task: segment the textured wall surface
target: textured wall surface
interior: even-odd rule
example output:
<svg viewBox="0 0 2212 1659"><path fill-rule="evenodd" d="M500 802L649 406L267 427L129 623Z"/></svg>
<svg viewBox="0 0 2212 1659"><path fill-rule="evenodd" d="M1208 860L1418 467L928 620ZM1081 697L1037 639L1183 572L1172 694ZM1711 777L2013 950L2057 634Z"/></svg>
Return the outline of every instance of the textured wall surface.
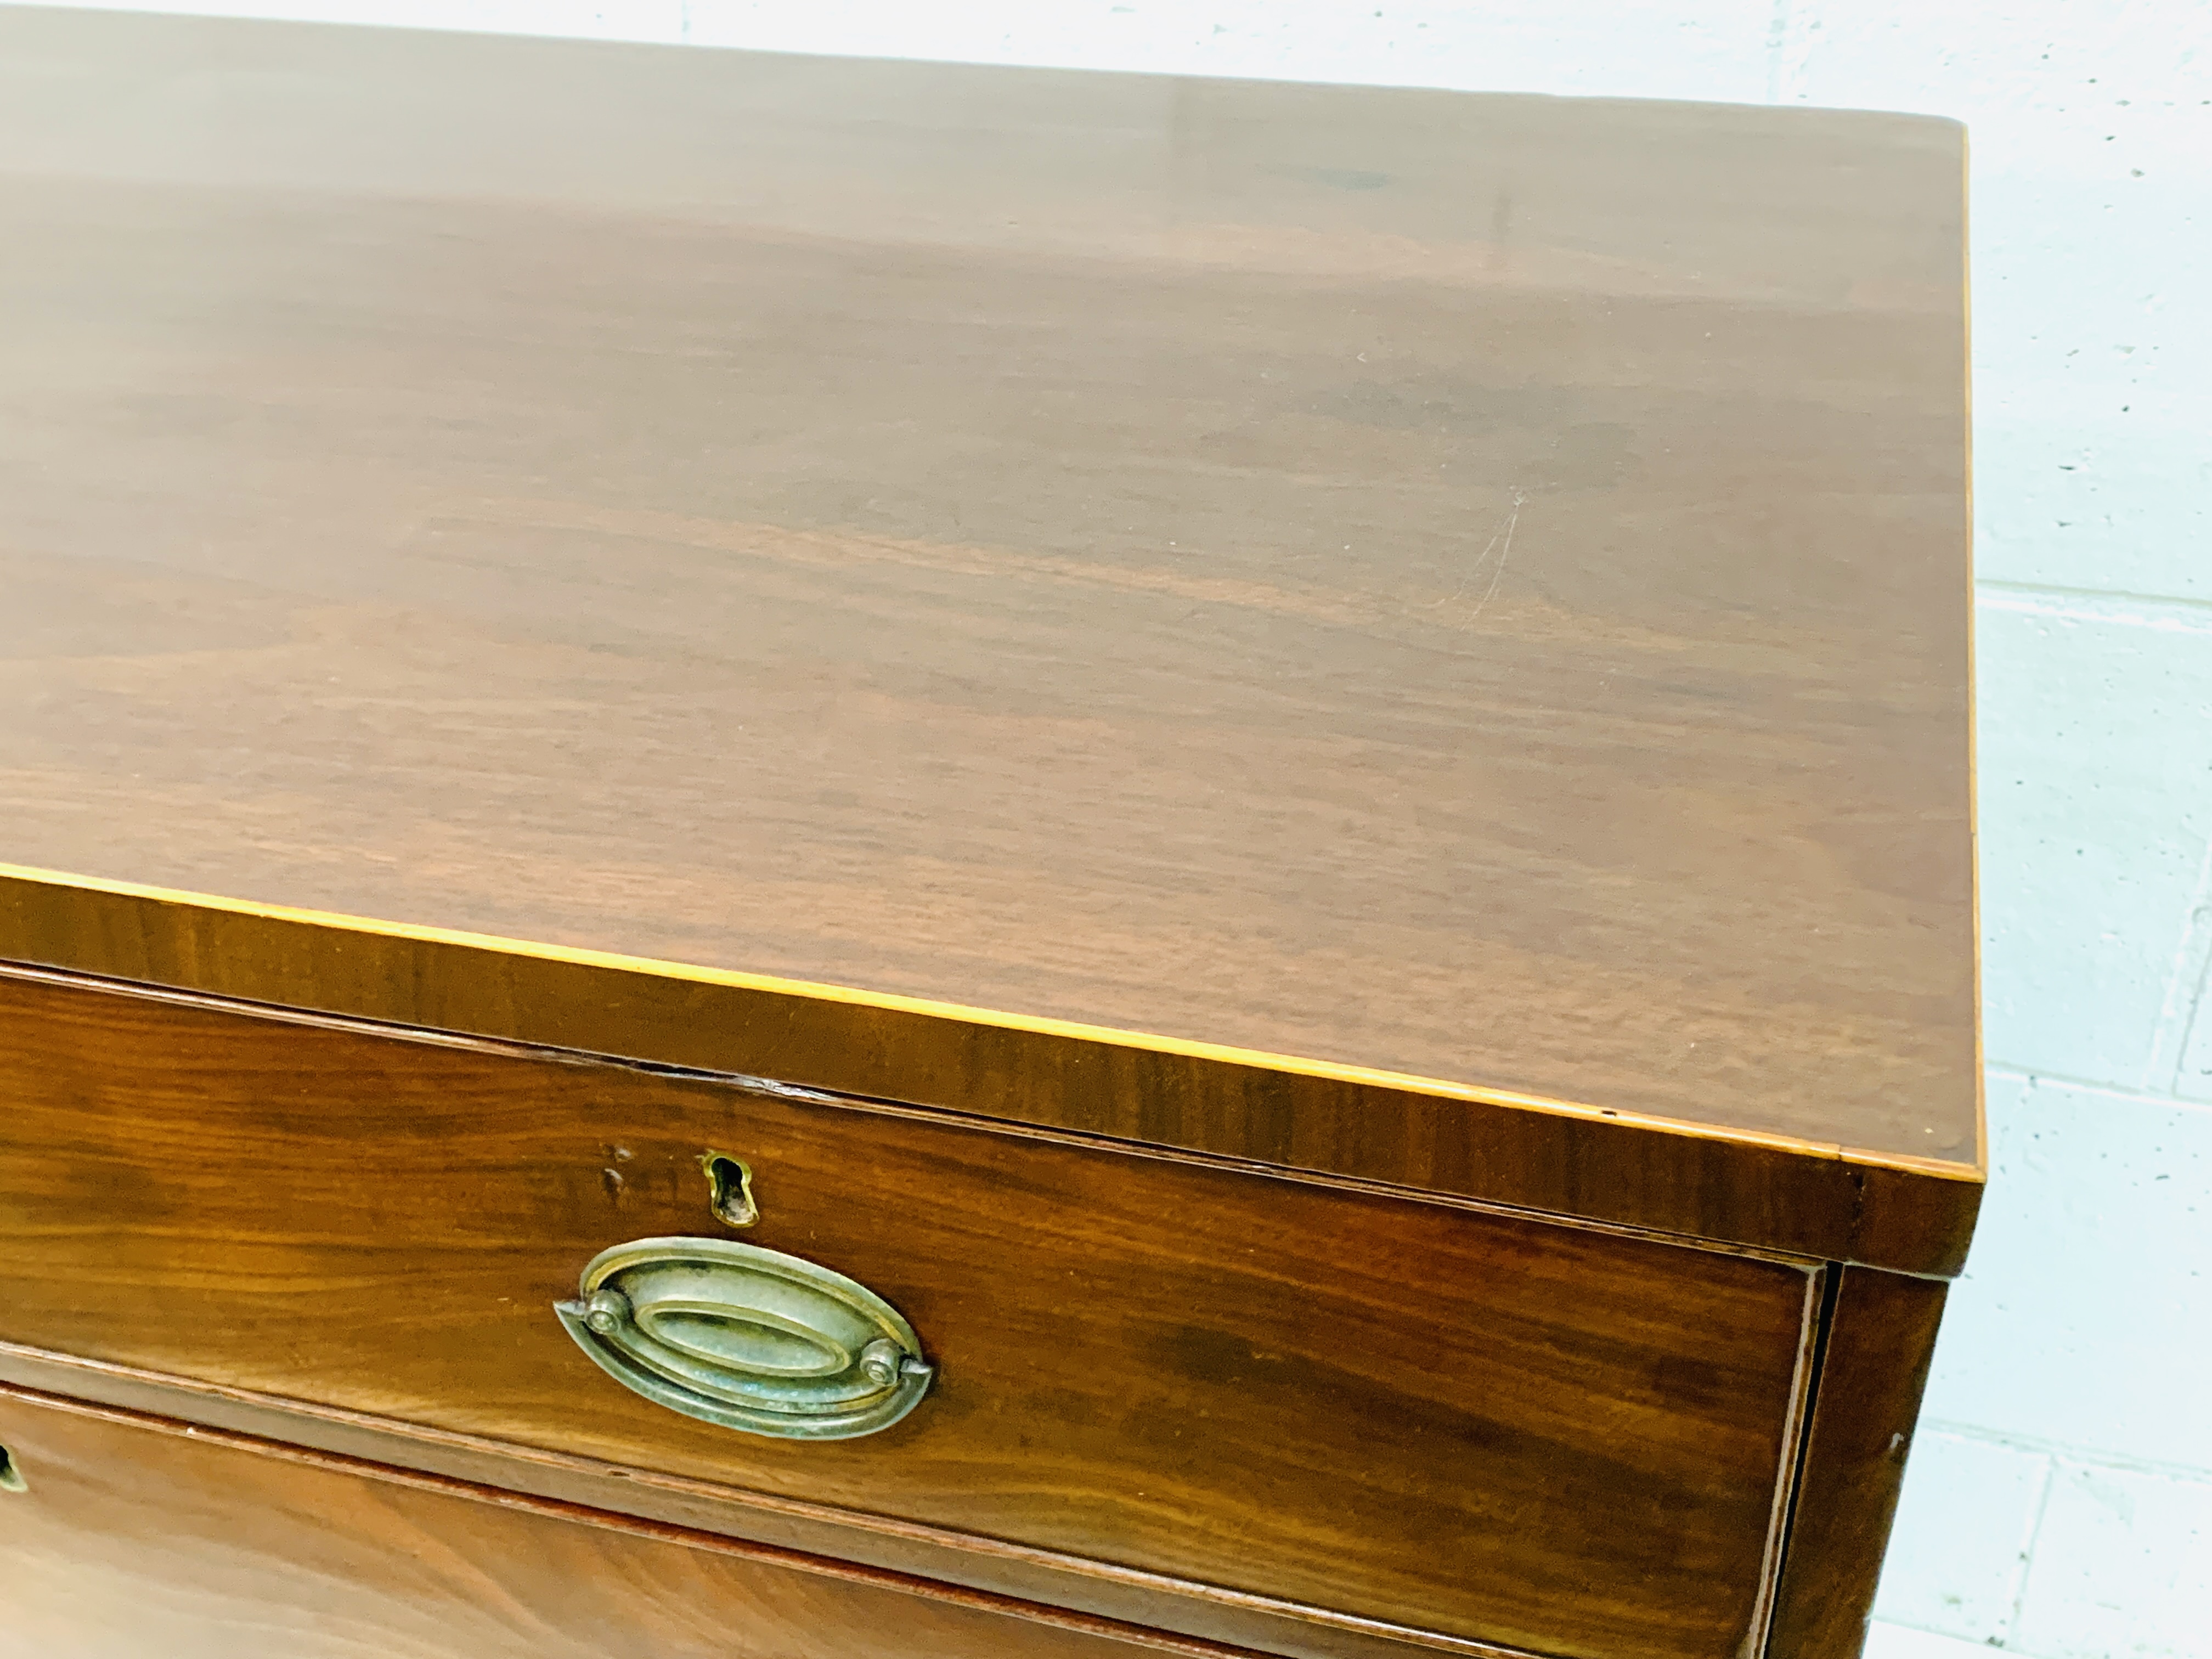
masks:
<svg viewBox="0 0 2212 1659"><path fill-rule="evenodd" d="M2201 0L1499 0L1478 5L1346 0L276 0L167 9L779 49L1190 73L1909 110L1957 116L1972 127L1984 912L1993 1183L1970 1272L1954 1292L1869 1651L1878 1659L1955 1659L1989 1646L2046 1659L2179 1659L2212 1654L2212 6Z"/></svg>

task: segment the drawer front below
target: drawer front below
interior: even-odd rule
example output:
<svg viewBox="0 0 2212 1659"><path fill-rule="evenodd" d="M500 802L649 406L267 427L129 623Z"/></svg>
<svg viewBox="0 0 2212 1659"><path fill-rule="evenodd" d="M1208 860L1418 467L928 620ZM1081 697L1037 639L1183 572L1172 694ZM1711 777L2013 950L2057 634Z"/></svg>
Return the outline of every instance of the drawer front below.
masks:
<svg viewBox="0 0 2212 1659"><path fill-rule="evenodd" d="M1803 1267L896 1110L20 975L0 977L0 1248L11 1263L0 1340L813 1504L895 1524L1280 1602L1336 1620L1579 1659L1735 1659L1763 1619L1784 1473L1791 1463L1814 1277ZM552 1313L595 1255L625 1240L720 1236L808 1259L866 1286L909 1320L935 1375L918 1407L878 1433L830 1442L764 1438L681 1415L623 1387L591 1360ZM709 1212L708 1152L749 1164L758 1222L739 1235Z"/></svg>
<svg viewBox="0 0 2212 1659"><path fill-rule="evenodd" d="M560 1506L520 1503L498 1492L307 1455L277 1444L181 1431L183 1425L0 1389L0 1655L8 1659L1133 1659L1154 1645L1138 1632L1097 1632L1037 1622L1009 1607L934 1585L902 1589L890 1578ZM1161 1641L1169 1652L1192 1653L1193 1644Z"/></svg>

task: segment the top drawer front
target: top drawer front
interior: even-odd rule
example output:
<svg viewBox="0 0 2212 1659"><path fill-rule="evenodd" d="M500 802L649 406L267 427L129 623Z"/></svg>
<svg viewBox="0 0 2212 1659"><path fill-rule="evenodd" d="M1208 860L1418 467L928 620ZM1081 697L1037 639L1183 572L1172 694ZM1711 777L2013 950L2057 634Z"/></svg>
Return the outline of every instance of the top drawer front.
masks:
<svg viewBox="0 0 2212 1659"><path fill-rule="evenodd" d="M9 1261L0 1339L923 1523L1453 1636L1594 1659L1730 1659L1757 1621L1780 1475L1789 1456L1811 1285L1802 1267L944 1120L24 975L0 977L0 1245ZM851 1441L793 1442L739 1434L673 1413L617 1386L573 1344L550 1311L599 1249L641 1236L734 1236L710 1214L700 1155L711 1147L750 1163L762 1217L745 1241L810 1258L869 1285L910 1318L939 1375L918 1410L884 1432Z"/></svg>

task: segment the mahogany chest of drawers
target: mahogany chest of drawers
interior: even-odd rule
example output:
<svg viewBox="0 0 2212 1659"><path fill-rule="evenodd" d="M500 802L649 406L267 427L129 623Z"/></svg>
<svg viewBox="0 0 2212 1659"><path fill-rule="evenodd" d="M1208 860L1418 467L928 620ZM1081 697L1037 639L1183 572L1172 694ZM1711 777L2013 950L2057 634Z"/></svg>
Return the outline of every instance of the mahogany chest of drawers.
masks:
<svg viewBox="0 0 2212 1659"><path fill-rule="evenodd" d="M9 10L0 28L0 1583L7 1656L1285 1656L1289 1659L1846 1659L1858 1651L1942 1306L1978 1201L1960 132L1917 118L1156 79Z"/></svg>

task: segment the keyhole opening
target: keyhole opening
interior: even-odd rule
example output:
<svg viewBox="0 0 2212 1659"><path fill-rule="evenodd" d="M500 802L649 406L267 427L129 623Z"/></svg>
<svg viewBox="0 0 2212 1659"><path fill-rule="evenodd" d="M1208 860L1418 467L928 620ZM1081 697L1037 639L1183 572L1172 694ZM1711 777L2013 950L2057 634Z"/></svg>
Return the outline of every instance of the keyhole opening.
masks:
<svg viewBox="0 0 2212 1659"><path fill-rule="evenodd" d="M27 1485L8 1449L0 1445L0 1491L20 1493L27 1491Z"/></svg>
<svg viewBox="0 0 2212 1659"><path fill-rule="evenodd" d="M710 1206L716 1218L732 1228L748 1228L759 1220L759 1211L752 1192L750 1170L744 1163L724 1154L710 1152L701 1159L710 1184Z"/></svg>

